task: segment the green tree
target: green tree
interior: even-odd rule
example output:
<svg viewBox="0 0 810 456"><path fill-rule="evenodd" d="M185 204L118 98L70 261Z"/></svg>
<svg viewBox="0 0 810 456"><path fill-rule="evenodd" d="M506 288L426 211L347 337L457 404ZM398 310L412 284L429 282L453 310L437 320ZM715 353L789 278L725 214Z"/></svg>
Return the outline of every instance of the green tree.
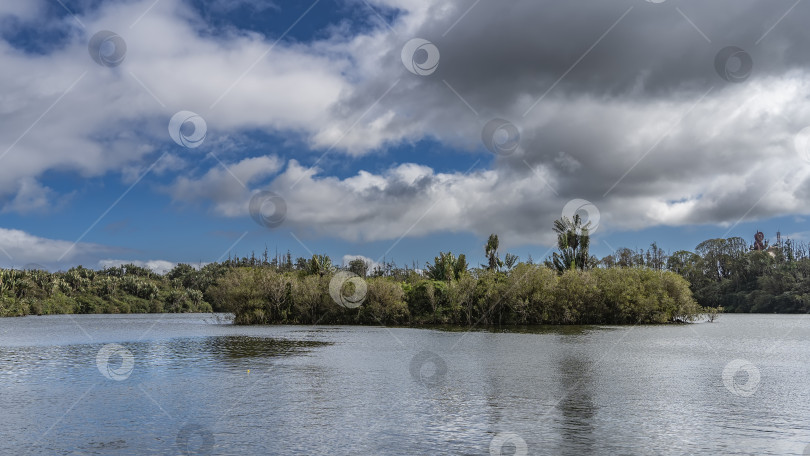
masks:
<svg viewBox="0 0 810 456"><path fill-rule="evenodd" d="M369 269L369 264L364 260L360 258L355 259L350 261L348 265L348 270L353 273L360 277L365 278Z"/></svg>
<svg viewBox="0 0 810 456"><path fill-rule="evenodd" d="M445 281L458 280L463 273L467 271L467 264L465 255L461 254L457 259L452 252L440 252L439 256L435 257L433 264L426 263L425 274L430 278L434 280Z"/></svg>
<svg viewBox="0 0 810 456"><path fill-rule="evenodd" d="M503 263L507 270L511 270L518 264L519 260L519 256L510 253L506 253Z"/></svg>
<svg viewBox="0 0 810 456"><path fill-rule="evenodd" d="M589 264L589 234L590 222L583 225L580 215L575 214L573 220L565 217L554 221L554 230L557 235L557 245L559 253L554 251L551 264L554 269L561 273L567 270L577 269L584 270L588 268Z"/></svg>
<svg viewBox="0 0 810 456"><path fill-rule="evenodd" d="M485 254L488 261L487 269L491 271L497 271L503 264L498 255L499 240L497 234L491 234L488 239L487 243L485 246Z"/></svg>
<svg viewBox="0 0 810 456"><path fill-rule="evenodd" d="M307 272L312 275L316 274L322 276L332 272L334 268L330 256L314 254L310 260L308 264Z"/></svg>

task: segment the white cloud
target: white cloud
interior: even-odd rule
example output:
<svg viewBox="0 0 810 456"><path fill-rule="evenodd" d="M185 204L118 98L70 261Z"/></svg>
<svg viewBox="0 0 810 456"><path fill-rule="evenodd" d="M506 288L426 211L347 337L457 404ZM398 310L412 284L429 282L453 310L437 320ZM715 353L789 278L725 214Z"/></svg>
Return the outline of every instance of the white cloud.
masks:
<svg viewBox="0 0 810 456"><path fill-rule="evenodd" d="M368 264L368 273L370 273L379 267L379 269L383 267L382 263L377 262L367 257L360 255L353 255L347 254L342 257L342 266L347 267L351 261L358 259L363 260L367 266Z"/></svg>
<svg viewBox="0 0 810 456"><path fill-rule="evenodd" d="M134 26L130 27L154 2L145 1L106 4L100 9L80 18L88 29L72 29L64 44L45 56L24 53L0 40L0 63L5 69L0 76L3 91L0 106L0 195L16 191L14 183L21 177L35 178L50 170L70 170L89 177L124 171L142 163L147 155L156 158L155 150L176 149L191 159L198 151L182 150L172 142L166 130L169 118L179 110L192 110L204 117L209 127L209 137L249 128L311 130L326 122L328 109L348 86L340 74L346 62L305 46L277 45L268 53L272 41L254 33L232 33L222 37L201 36L189 7L179 0L165 0L157 4ZM88 54L87 41L94 32L106 29L118 31L127 43L127 53L123 64L115 68L105 68L94 63Z"/></svg>
<svg viewBox="0 0 810 456"><path fill-rule="evenodd" d="M196 179L183 176L179 177L167 190L175 201L182 202L213 202L215 213L226 216L240 215L244 212L237 207L238 203L248 198L250 194L249 186L276 173L283 164L276 156L261 156L252 158L247 158L233 164L223 163L209 170L202 176Z"/></svg>
<svg viewBox="0 0 810 456"><path fill-rule="evenodd" d="M158 274L165 274L172 270L177 264L177 263L164 260L151 260L147 261L131 260L102 259L98 261L98 267L103 268L116 267L127 264L131 264L149 269Z"/></svg>
<svg viewBox="0 0 810 456"><path fill-rule="evenodd" d="M69 241L44 238L33 235L20 230L0 228L0 264L4 267L19 267L29 263L36 263L51 267L59 267L69 264L74 264L91 261L99 255L112 253L121 250L90 243L74 243Z"/></svg>
<svg viewBox="0 0 810 456"><path fill-rule="evenodd" d="M25 177L19 180L19 188L16 194L12 200L3 206L2 212L14 212L25 214L35 212L44 212L56 206L60 206L64 204L71 198L72 194L60 196L50 188L42 185L36 180L30 177Z"/></svg>
<svg viewBox="0 0 810 456"><path fill-rule="evenodd" d="M0 17L7 16L13 16L23 20L29 20L33 19L42 12L43 4L42 0L28 0L24 1L8 1L0 3Z"/></svg>
<svg viewBox="0 0 810 456"><path fill-rule="evenodd" d="M38 180L48 171L72 172L89 177L119 172L132 183L161 151L173 151L154 171L168 173L193 167L230 135L253 129L301 134L313 148L333 154L361 155L389 145L432 138L449 147L480 151L482 124L495 116L514 120L521 131L521 148L514 156L497 158L491 170L441 173L424 164L404 163L376 173L361 171L348 178L332 177L330 169L309 169L292 159L276 178L284 163L277 156L249 157L227 155L224 165L179 176L165 189L177 203L211 203L215 215L246 216L251 190L266 183L287 200L287 225L316 235L370 241L445 232L499 233L509 243L552 243L549 225L569 199L585 198L601 209L600 232L707 223L729 226L739 219L810 213L810 167L793 148L793 136L810 123L810 107L802 101L810 91L804 54L805 22L799 13L786 18L756 53L758 73L744 84L726 84L713 71L714 46L695 47L701 38L677 15L638 17L645 5L640 5L569 74L566 70L625 7L595 1L577 8L523 0L504 8L497 2L481 2L467 13L468 1L372 0L372 7L404 10L393 24L355 36L335 35L308 43L274 43L275 37L235 30L210 35L198 14L181 0L110 2L80 18L88 30L70 29L64 44L45 55L27 54L0 40L0 155L0 194L9 200L3 211L47 210L57 195ZM443 56L433 77L413 76L403 68L399 53L404 42L417 35L434 39ZM210 133L202 149L185 150L171 142L166 130L168 119L179 110L192 110L206 119ZM98 66L88 56L86 44L93 32L102 28L120 32L129 48L124 63L115 69ZM745 42L746 31L761 29L764 6L750 2L736 8L733 30L716 15L703 14L705 30ZM41 2L5 3L0 14L35 15ZM454 169L467 169L481 156L458 154ZM731 3L693 5L696 14L721 10ZM217 5L226 9L243 4L240 0L222 0ZM532 111L526 112L551 85L555 88Z"/></svg>

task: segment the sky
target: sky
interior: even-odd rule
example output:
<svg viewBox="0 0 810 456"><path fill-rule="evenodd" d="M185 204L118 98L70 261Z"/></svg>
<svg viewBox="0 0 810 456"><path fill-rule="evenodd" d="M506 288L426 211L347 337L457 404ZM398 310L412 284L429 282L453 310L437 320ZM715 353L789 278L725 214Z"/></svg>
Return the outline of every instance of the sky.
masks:
<svg viewBox="0 0 810 456"><path fill-rule="evenodd" d="M491 232L499 235L502 252L542 261L554 246L553 220L578 213L592 225L592 253L601 257L621 247L646 248L653 240L666 251L690 250L705 239L740 236L752 242L755 231L809 241L810 154L809 5L795 0L636 0L557 2L542 0L211 0L29 0L0 3L0 267L39 265L55 271L81 264L95 269L131 261L162 272L181 262L197 265L266 250L306 257L319 252L342 264L355 257L419 267L442 251L466 254L471 264L484 263L484 245Z"/></svg>

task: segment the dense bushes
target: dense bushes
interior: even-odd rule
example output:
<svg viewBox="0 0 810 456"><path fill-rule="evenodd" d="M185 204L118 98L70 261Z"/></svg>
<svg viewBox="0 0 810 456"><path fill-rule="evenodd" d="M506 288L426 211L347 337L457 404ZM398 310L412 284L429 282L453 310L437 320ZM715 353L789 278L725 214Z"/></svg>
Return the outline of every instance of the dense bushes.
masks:
<svg viewBox="0 0 810 456"><path fill-rule="evenodd" d="M332 265L328 257L320 256L307 260L276 262L246 258L208 265L198 270L181 264L163 276L140 267L128 265L96 271L79 267L63 272L0 270L0 316L33 314L86 313L200 312L216 310L234 312L236 324L318 324L427 325L632 324L690 321L703 312L692 297L688 282L676 273L643 268L614 267L584 270L576 269L559 272L542 265L510 262L511 269L504 270L484 268L466 269L465 259L448 253L436 258L437 266L424 272L392 267L376 268L363 280L366 286L365 298L359 307L349 308L336 304L330 293L330 282L340 269ZM354 265L353 271L367 273L369 269ZM355 290L344 290L346 296Z"/></svg>
<svg viewBox="0 0 810 456"><path fill-rule="evenodd" d="M189 267L182 277L161 276L146 269L132 265L126 265L96 271L79 266L64 272L51 273L41 270L0 270L0 316L13 316L59 314L175 312L209 312L213 309L206 300L202 289L184 287L183 280L193 276L220 276L224 269L213 267L197 271Z"/></svg>
<svg viewBox="0 0 810 456"><path fill-rule="evenodd" d="M282 272L271 268L235 268L228 271L210 291L215 306L232 311L238 324L258 323L428 325L460 325L593 324L663 323L694 320L702 311L691 295L688 283L675 273L631 268L598 269L589 271L569 270L560 275L544 266L529 264L520 264L509 272L477 270L446 281L437 281L413 272L401 281L388 277L373 277L366 279L367 291L363 304L357 308L346 308L334 302L329 296L329 284L332 273L310 275L305 271Z"/></svg>

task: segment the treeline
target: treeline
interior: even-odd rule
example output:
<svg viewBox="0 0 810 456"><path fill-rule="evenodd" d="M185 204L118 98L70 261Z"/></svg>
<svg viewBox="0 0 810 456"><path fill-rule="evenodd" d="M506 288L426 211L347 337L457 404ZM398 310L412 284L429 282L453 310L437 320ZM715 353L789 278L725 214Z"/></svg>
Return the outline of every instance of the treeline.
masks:
<svg viewBox="0 0 810 456"><path fill-rule="evenodd" d="M593 260L593 267L606 268L640 268L675 272L687 280L697 302L703 307L722 307L725 312L746 313L810 313L810 245L788 239L778 241L769 247L766 241L763 249L757 250L742 237L712 239L701 242L693 251L680 250L668 255L654 243L647 250L634 250L623 248L599 260Z"/></svg>
<svg viewBox="0 0 810 456"><path fill-rule="evenodd" d="M405 325L592 324L659 323L694 320L704 313L712 319L719 312L810 312L810 246L786 240L769 247L766 242L756 249L741 238L704 240L693 252L679 251L668 255L654 243L646 250L621 249L601 259L590 256L588 228L578 217L555 222L559 250L542 264L520 262L518 256L507 253L500 259L498 237L492 234L484 247L486 262L476 267L468 265L465 256L443 252L422 267L400 267L388 261L374 267L358 259L343 267L335 266L327 255L293 259L291 254L241 257L196 268L182 263L163 275L133 264L96 270L79 267L52 273L42 270L0 270L0 316L11 316L73 313L234 312L236 323L328 323ZM362 280L340 282L337 299L334 291L336 276L345 270ZM348 307L340 296L351 296L360 305Z"/></svg>
<svg viewBox="0 0 810 456"><path fill-rule="evenodd" d="M789 240L780 241L764 250L755 250L742 238L735 237L726 239L715 239L704 241L696 247L695 252L677 251L667 258L667 268L681 275L689 281L694 295L700 304L706 306L721 306L728 312L763 313L810 313L810 245Z"/></svg>
<svg viewBox="0 0 810 456"><path fill-rule="evenodd" d="M78 267L63 272L0 270L0 316L15 316L34 314L181 312L233 311L237 323L436 325L586 324L660 323L693 320L703 312L691 296L688 283L677 274L646 269L597 269L589 271L571 270L560 273L543 265L520 263L512 267L468 268L463 255L456 257L450 252L441 254L422 270L398 267L392 262L373 269L359 259L344 267L336 267L327 256L316 255L309 259L276 258L270 261L252 256L206 265L198 270L182 263L162 276L142 267L130 265L94 270ZM340 271L350 271L363 279L365 290L358 307L341 306L330 293L330 284ZM349 282L337 291L343 295L353 295L355 283Z"/></svg>
<svg viewBox="0 0 810 456"><path fill-rule="evenodd" d="M212 312L212 307L204 298L205 291L224 270L220 265L210 265L198 271L187 265L179 265L166 275L159 275L148 269L129 264L97 271L79 266L64 272L51 273L42 269L19 270L10 269L0 270L0 316L12 316L60 314L118 313L205 312Z"/></svg>

